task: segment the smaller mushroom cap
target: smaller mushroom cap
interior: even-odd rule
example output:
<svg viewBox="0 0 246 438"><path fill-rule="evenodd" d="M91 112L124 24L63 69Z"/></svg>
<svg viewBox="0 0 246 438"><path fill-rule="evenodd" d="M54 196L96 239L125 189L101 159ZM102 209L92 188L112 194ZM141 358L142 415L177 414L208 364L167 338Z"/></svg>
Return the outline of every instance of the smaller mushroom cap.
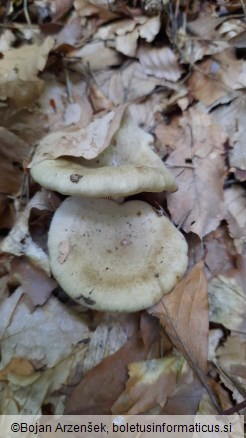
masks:
<svg viewBox="0 0 246 438"><path fill-rule="evenodd" d="M174 191L177 189L174 177L165 166L160 158L154 153L150 147L153 137L131 122L127 120L118 131L114 138L113 143L95 159L89 160L82 158L61 158L54 160L46 160L39 163L31 168L31 174L35 181L36 181L45 188L54 190L66 195L89 197L123 197L143 192L160 192L165 190Z"/></svg>
<svg viewBox="0 0 246 438"><path fill-rule="evenodd" d="M53 218L49 233L48 245L52 272L54 276L63 289L75 300L88 307L102 311L121 312L132 312L147 308L160 300L162 296L170 291L185 272L187 267L187 244L183 236L171 223L166 217L158 215L149 204L142 201L129 201L120 205L111 200L99 199L93 200L70 197L66 199L57 210Z"/></svg>

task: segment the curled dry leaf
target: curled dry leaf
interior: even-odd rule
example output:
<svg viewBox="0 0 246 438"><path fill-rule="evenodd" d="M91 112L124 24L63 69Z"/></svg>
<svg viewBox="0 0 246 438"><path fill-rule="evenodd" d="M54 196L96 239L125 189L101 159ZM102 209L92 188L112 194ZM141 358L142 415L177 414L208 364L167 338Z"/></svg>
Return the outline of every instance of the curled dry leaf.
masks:
<svg viewBox="0 0 246 438"><path fill-rule="evenodd" d="M32 309L33 309L38 305L43 305L47 300L50 296L53 290L57 287L57 283L54 279L49 277L43 270L33 265L27 260L22 257L14 258L11 263L11 268L8 282L10 286L11 285L16 286L16 284L21 284L24 294L29 298Z"/></svg>
<svg viewBox="0 0 246 438"><path fill-rule="evenodd" d="M124 65L117 72L113 71L111 76L107 75L106 79L104 76L98 77L97 75L97 81L105 95L116 105L121 104L139 97L146 96L152 92L158 85L161 85L161 80L154 77L153 76L149 77L144 73L142 67L140 63L135 61Z"/></svg>
<svg viewBox="0 0 246 438"><path fill-rule="evenodd" d="M1 303L0 314L1 320L0 325L1 347L1 354L0 369L2 369L10 362L13 357L22 357L32 361L38 366L50 368L54 366L57 362L63 360L73 351L74 345L83 344L83 339L89 340L90 334L87 326L85 322L75 314L59 302L56 298L52 297L41 307L36 308L34 312L30 309L23 297L24 290L20 287L10 296Z"/></svg>
<svg viewBox="0 0 246 438"><path fill-rule="evenodd" d="M121 120L128 105L122 105L117 108L105 114L99 118L95 118L86 128L76 129L75 128L65 131L52 132L42 139L31 162L30 167L46 159L54 159L63 155L79 157L83 157L89 160L96 157L108 147L114 135L120 126Z"/></svg>
<svg viewBox="0 0 246 438"><path fill-rule="evenodd" d="M184 360L180 367L178 380L176 389L172 395L168 399L164 407L161 409L160 414L165 415L193 415L197 412L198 406L202 396L205 391L204 388L199 380L196 376L194 372L188 364L186 360Z"/></svg>
<svg viewBox="0 0 246 438"><path fill-rule="evenodd" d="M246 111L246 102L244 93L238 92L236 97L234 94L234 100L228 105L221 105L213 111L213 115L218 122L222 127L227 134L229 138L229 143L231 147L229 154L229 162L231 166L237 170L246 171L246 158L245 135ZM235 169L231 170L235 172Z"/></svg>
<svg viewBox="0 0 246 438"><path fill-rule="evenodd" d="M80 347L72 347L71 352L63 359L58 361L50 368L37 372L34 368L32 373L30 368L33 367L33 362L26 359L14 358L8 363L4 369L8 373L5 373L6 384L1 389L0 409L2 414L11 415L27 415L43 414L42 407L43 404L50 405L54 414L62 414L64 409L64 396L60 394L65 385L73 378L83 359L86 348L82 343ZM26 376L20 375L20 372L23 372L20 365L25 366ZM25 360L22 364L18 362ZM51 344L50 348L54 348ZM16 364L19 364L18 369ZM15 366L14 370L11 369Z"/></svg>
<svg viewBox="0 0 246 438"><path fill-rule="evenodd" d="M225 212L223 189L224 165L224 144L227 138L224 132L220 126L213 123L211 116L202 112L194 107L188 111L180 121L184 136L176 146L175 151L171 154L166 163L168 164L175 175L179 189L176 193L168 196L168 207L171 213L174 222L180 225L187 232L191 231L195 233L201 238L218 227L220 221L224 218Z"/></svg>
<svg viewBox="0 0 246 438"><path fill-rule="evenodd" d="M30 148L28 144L23 140L19 137L4 127L0 127L0 141L1 145L0 158L0 193L3 194L17 195L20 192L21 184L23 180L23 171L21 168L23 165L24 160L27 160L30 154Z"/></svg>
<svg viewBox="0 0 246 438"><path fill-rule="evenodd" d="M175 82L180 78L182 72L180 67L177 61L177 58L172 50L168 47L159 48L153 47L149 45L141 45L137 52L137 56L143 69L143 72L148 75L152 75L155 77Z"/></svg>
<svg viewBox="0 0 246 438"><path fill-rule="evenodd" d="M48 55L53 46L53 41L49 36L41 46L33 45L27 45L19 48L6 51L0 61L0 94L1 100L7 100L15 107L23 107L31 103L40 95L43 88L43 84L42 80L38 79L37 74L44 69Z"/></svg>
<svg viewBox="0 0 246 438"><path fill-rule="evenodd" d="M168 295L164 296L160 302L152 307L147 311L159 319L161 324L170 338L173 344L184 356L195 372L200 376L206 372L207 364L208 330L208 308L207 283L203 268L203 263L199 262L185 278L178 283L172 292Z"/></svg>
<svg viewBox="0 0 246 438"><path fill-rule="evenodd" d="M223 324L227 328L230 330L234 330L239 332L246 333L246 323L245 319L246 305L246 299L244 291L239 285L234 278L230 278L220 275L212 280L209 284L208 292L209 290L210 316L210 321Z"/></svg>
<svg viewBox="0 0 246 438"><path fill-rule="evenodd" d="M246 341L245 334L232 333L221 347L217 351L216 363L221 379L225 386L231 390L233 394L233 398L239 403L245 399L246 389Z"/></svg>
<svg viewBox="0 0 246 438"><path fill-rule="evenodd" d="M243 254L246 249L246 196L244 188L239 186L234 186L224 191L225 201L226 206L228 212L226 218L228 223L230 234L233 237L235 246L239 254Z"/></svg>
<svg viewBox="0 0 246 438"><path fill-rule="evenodd" d="M50 276L50 268L48 256L41 247L36 244L32 239L29 231L29 227L28 223L31 210L35 208L39 210L43 210L54 211L59 204L58 198L53 194L45 190L37 192L20 215L9 234L1 243L1 250L4 252L19 256L25 255L36 265L45 271Z"/></svg>
<svg viewBox="0 0 246 438"><path fill-rule="evenodd" d="M161 25L159 16L149 18L145 16L135 17L132 19L127 19L120 21L114 22L110 24L99 29L95 36L100 39L104 40L108 40L113 39L115 45L115 49L127 56L133 57L136 56L137 50L137 44L139 37L148 42L152 42L159 31Z"/></svg>
<svg viewBox="0 0 246 438"><path fill-rule="evenodd" d="M77 49L69 54L69 56L79 59L79 62L73 62L73 69L80 73L84 73L84 65L88 65L91 71L100 70L110 67L119 65L122 61L122 56L115 50L113 48L107 47L105 41L92 41L89 42L81 48ZM80 63L82 59L83 63Z"/></svg>
<svg viewBox="0 0 246 438"><path fill-rule="evenodd" d="M83 366L83 372L86 373L101 362L105 358L117 352L127 341L136 336L139 328L139 318L137 314L104 313L101 320L93 334L84 359Z"/></svg>
<svg viewBox="0 0 246 438"><path fill-rule="evenodd" d="M195 70L188 81L188 85L193 95L207 106L211 106L219 103L223 99L230 101L233 96L233 90L240 89L246 85L246 75L245 77L246 65L242 60L237 58L233 50L229 49L222 52L212 59L210 57L199 65L199 70Z"/></svg>
<svg viewBox="0 0 246 438"><path fill-rule="evenodd" d="M127 381L125 390L116 401L112 407L112 414L123 414L136 415L148 412L149 411L159 405L159 406L163 407L169 397L173 394L177 387L177 382L181 364L183 360L181 357L172 355L164 358L148 360L136 363L132 363L128 366L129 372L129 380Z"/></svg>
<svg viewBox="0 0 246 438"><path fill-rule="evenodd" d="M98 414L103 415L111 414L111 407L123 391L127 380L127 367L130 363L143 360L147 354L142 340L135 337L130 340L114 354L101 361L98 365L93 368L85 375L67 400L65 410L65 414L72 415L78 415L87 414L94 415Z"/></svg>
<svg viewBox="0 0 246 438"><path fill-rule="evenodd" d="M78 16L82 18L82 24L84 24L83 17L87 17L96 16L98 19L98 23L96 23L96 28L100 24L116 18L118 18L118 14L113 12L113 5L110 9L108 4L114 3L114 0L105 1L103 0L95 0L91 1L81 0L74 0L74 7Z"/></svg>

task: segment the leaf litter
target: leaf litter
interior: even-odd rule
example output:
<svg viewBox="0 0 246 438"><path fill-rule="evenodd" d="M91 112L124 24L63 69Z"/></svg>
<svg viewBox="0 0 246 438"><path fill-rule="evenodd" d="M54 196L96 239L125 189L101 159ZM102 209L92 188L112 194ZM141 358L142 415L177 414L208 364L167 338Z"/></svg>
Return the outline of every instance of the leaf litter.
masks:
<svg viewBox="0 0 246 438"><path fill-rule="evenodd" d="M178 414L215 413L237 408L246 398L245 367L246 346L245 339L246 217L245 190L245 106L246 62L241 50L245 48L245 26L240 3L235 16L233 5L204 1L202 8L184 1L185 8L174 0L165 1L159 8L150 10L148 2L57 0L53 2L27 2L27 11L17 2L9 2L11 7L1 10L0 17L5 23L0 38L0 112L1 116L0 181L0 412L8 414L33 414L48 413L127 414L131 413ZM56 193L42 189L30 179L29 168L40 161L66 156L95 161L102 152L113 146L114 137L127 117L154 139L151 146L176 178L178 191L171 194L142 194L134 196L152 204L159 215L166 214L184 235L189 245L189 262L187 275L160 302L146 311L130 314L99 313L75 304L60 287L51 274L47 242L50 222L63 197ZM65 264L71 250L69 240L61 236L60 263Z"/></svg>

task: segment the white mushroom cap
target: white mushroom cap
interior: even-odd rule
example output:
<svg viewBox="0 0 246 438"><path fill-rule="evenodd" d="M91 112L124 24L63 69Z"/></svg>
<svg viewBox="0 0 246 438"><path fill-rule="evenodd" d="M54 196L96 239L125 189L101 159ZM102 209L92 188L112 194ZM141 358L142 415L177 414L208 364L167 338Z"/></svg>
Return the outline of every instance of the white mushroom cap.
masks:
<svg viewBox="0 0 246 438"><path fill-rule="evenodd" d="M183 236L171 223L166 217L157 215L150 205L141 201L129 201L123 204L118 204L114 201L102 199L91 200L71 197L65 200L57 210L54 216L50 227L48 244L52 273L63 289L75 300L88 307L98 310L116 312L132 312L147 308L160 300L162 296L170 291L185 272L187 267L187 244Z"/></svg>
<svg viewBox="0 0 246 438"><path fill-rule="evenodd" d="M36 181L45 188L54 190L66 195L89 197L122 197L143 192L160 192L165 190L174 191L177 189L174 177L165 166L160 158L154 153L150 147L152 140L152 136L144 131L134 124L134 129L131 121L126 121L118 131L111 145L95 159L89 160L82 158L67 159L61 158L54 160L45 160L32 167L31 174L35 181Z"/></svg>

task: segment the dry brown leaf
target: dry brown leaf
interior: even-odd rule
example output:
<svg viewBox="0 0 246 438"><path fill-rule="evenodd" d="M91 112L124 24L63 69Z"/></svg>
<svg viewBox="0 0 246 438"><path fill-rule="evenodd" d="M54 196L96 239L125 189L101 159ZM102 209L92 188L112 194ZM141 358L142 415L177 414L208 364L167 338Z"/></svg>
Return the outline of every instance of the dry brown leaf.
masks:
<svg viewBox="0 0 246 438"><path fill-rule="evenodd" d="M12 285L21 284L24 294L30 299L31 307L34 309L35 306L44 304L50 296L52 292L57 286L56 280L49 278L45 272L39 268L33 265L27 260L23 258L14 258L11 263L11 268L9 280L9 285L14 284Z"/></svg>
<svg viewBox="0 0 246 438"><path fill-rule="evenodd" d="M37 192L33 198L29 202L25 209L19 216L15 224L6 238L1 242L0 249L4 252L19 256L25 255L37 266L44 270L49 276L50 272L50 265L48 256L40 246L35 243L31 237L28 223L31 210L34 208L41 210L55 211L60 202L57 196L47 191L44 190L40 192Z"/></svg>
<svg viewBox="0 0 246 438"><path fill-rule="evenodd" d="M28 360L24 358L17 357L13 357L9 363L0 371L0 380L8 380L8 374L12 374L16 375L20 377L26 377L33 373L34 369L32 363Z"/></svg>
<svg viewBox="0 0 246 438"><path fill-rule="evenodd" d="M102 70L109 67L116 66L122 63L122 56L115 50L113 48L107 47L104 41L96 41L92 41L87 43L81 48L74 51L69 54L69 57L75 57L75 59L82 59L78 62L73 62L73 69L80 73L84 73L84 65L88 65L92 72L96 70Z"/></svg>
<svg viewBox="0 0 246 438"><path fill-rule="evenodd" d="M246 83L246 66L244 62L236 58L234 51L230 49L231 50L226 50L211 59L209 58L200 64L198 70L195 70L188 81L188 85L192 94L199 100L208 106L215 105L220 102L221 98L226 98L228 103L233 97L233 90L236 90L245 87Z"/></svg>
<svg viewBox="0 0 246 438"><path fill-rule="evenodd" d="M176 388L181 364L183 360L181 357L172 355L168 357L143 361L142 362L132 363L128 366L129 370L129 380L127 381L125 390L116 401L112 407L112 414L123 414L136 415L148 412L149 411L159 405L159 406L163 407L168 399L174 392Z"/></svg>
<svg viewBox="0 0 246 438"><path fill-rule="evenodd" d="M15 210L13 205L13 201L6 196L7 195L1 195L0 193L0 229L4 229L8 230L13 226L15 219Z"/></svg>
<svg viewBox="0 0 246 438"><path fill-rule="evenodd" d="M107 71L107 74L101 74L96 75L96 80L104 94L116 105L125 103L125 102L150 94L154 90L156 86L161 85L162 80L156 78L151 76L148 77L142 70L140 63L134 61L134 62L123 64L121 68L117 71L112 71L111 76Z"/></svg>
<svg viewBox="0 0 246 438"><path fill-rule="evenodd" d="M158 78L164 79L175 82L181 77L182 71L177 61L177 58L172 50L168 47L157 48L149 45L145 45L141 44L137 51L137 57L138 57L144 73L147 75L151 75Z"/></svg>
<svg viewBox="0 0 246 438"><path fill-rule="evenodd" d="M125 19L121 21L114 22L106 26L100 28L94 37L104 40L114 40L115 49L127 56L133 57L136 56L138 39L140 38L148 42L152 42L158 33L160 29L160 17L158 16L152 17L143 16L139 17L133 17L133 19Z"/></svg>
<svg viewBox="0 0 246 438"><path fill-rule="evenodd" d="M0 194L8 194L15 195L19 194L21 188L21 184L23 180L23 171L22 167L24 161L28 159L31 149L28 144L19 137L4 127L0 127L0 141L1 145L0 158Z"/></svg>
<svg viewBox="0 0 246 438"><path fill-rule="evenodd" d="M83 359L86 348L82 343L80 347L73 347L71 352L64 360L58 360L56 364L52 367L41 371L35 371L25 376L14 373L8 373L6 377L8 382L1 388L0 407L2 414L17 415L24 414L33 415L43 413L43 404L50 405L51 412L55 414L63 414L64 406L64 396L60 393L74 375ZM7 368L12 364L12 360L6 367Z"/></svg>
<svg viewBox="0 0 246 438"><path fill-rule="evenodd" d="M139 329L139 316L136 314L124 314L104 313L91 338L91 341L86 352L83 364L83 372L86 373L101 362L105 358L115 353L130 339L134 337ZM147 352L148 348L146 348Z"/></svg>
<svg viewBox="0 0 246 438"><path fill-rule="evenodd" d="M246 194L244 188L239 186L234 186L224 191L225 201L228 213L226 218L228 223L230 234L233 238L236 249L239 254L243 254L246 253Z"/></svg>
<svg viewBox="0 0 246 438"><path fill-rule="evenodd" d="M226 18L222 17L218 18L214 17L209 16L199 16L197 20L190 22L187 27L183 26L179 28L175 36L176 38L176 42L181 53L183 62L187 63L192 64L200 60L205 56L209 55L213 55L221 52L230 46L228 42L221 39L220 35L215 35L210 39L207 35L207 27L209 32L212 36L217 25ZM191 32L196 35L195 37L188 34L187 31ZM205 35L203 29L206 28ZM203 36L206 35L206 38Z"/></svg>
<svg viewBox="0 0 246 438"><path fill-rule="evenodd" d="M222 382L231 390L233 394L233 398L239 403L245 399L246 391L246 340L245 335L234 333L229 336L224 345L220 347L217 351L217 360L216 364L218 368Z"/></svg>
<svg viewBox="0 0 246 438"><path fill-rule="evenodd" d="M194 415L197 411L201 398L205 391L201 383L197 378L185 359L180 369L178 382L177 387L173 395L168 398L167 402L164 407L158 414L165 415Z"/></svg>
<svg viewBox="0 0 246 438"><path fill-rule="evenodd" d="M135 338L129 341L115 353L102 361L95 367L90 370L83 378L67 400L65 410L65 414L80 415L84 414L97 415L95 414L105 415L111 413L111 407L123 391L127 378L127 366L133 362L143 360L146 356L144 344L141 339Z"/></svg>
<svg viewBox="0 0 246 438"><path fill-rule="evenodd" d="M246 308L246 296L243 290L234 278L228 278L222 275L221 275L210 281L208 289L209 294L210 314L210 321L223 324L226 328L240 332L246 333L246 322L245 318Z"/></svg>
<svg viewBox="0 0 246 438"><path fill-rule="evenodd" d="M11 296L7 298L1 303L0 312L1 359L0 364L0 369L2 369L10 362L13 357L21 357L35 362L37 368L45 366L49 368L53 367L57 362L63 360L73 351L74 345L83 344L83 340L91 337L86 323L74 313L67 308L52 296L42 307L37 307L33 313L23 298L24 291L20 286Z"/></svg>
<svg viewBox="0 0 246 438"><path fill-rule="evenodd" d="M123 116L126 109L126 105L122 105L117 108L93 120L86 128L76 129L75 128L65 131L52 132L42 139L31 162L30 167L46 159L54 159L64 155L79 157L83 157L87 159L91 159L96 157L104 150L108 147L114 135L119 128Z"/></svg>
<svg viewBox="0 0 246 438"><path fill-rule="evenodd" d="M118 14L113 12L113 10L111 11L109 7L109 3L111 3L111 0L108 1L110 2L101 1L97 1L75 0L74 3L74 7L79 17L82 17L82 21L84 16L85 17L89 17L94 16L98 17L99 24L101 24L108 21L113 19L118 18ZM97 24L95 27L99 26ZM84 21L81 22L84 24Z"/></svg>
<svg viewBox="0 0 246 438"><path fill-rule="evenodd" d="M245 136L246 110L245 98L244 94L240 93L229 105L220 106L214 110L212 114L220 124L224 130L228 135L229 139L229 143L232 148L229 152L229 159L230 165L234 168L244 171L246 170L246 157Z"/></svg>
<svg viewBox="0 0 246 438"><path fill-rule="evenodd" d="M89 81L88 90L88 97L95 113L99 112L103 110L109 110L107 111L113 110L113 105L111 101L105 96L97 85L95 81L91 80Z"/></svg>
<svg viewBox="0 0 246 438"><path fill-rule="evenodd" d="M175 194L168 195L168 207L175 223L180 225L187 232L191 231L197 234L201 238L218 227L220 221L224 218L225 210L223 195L224 159L223 155L224 151L223 146L227 138L224 132L219 125L213 123L211 116L202 112L193 106L180 121L180 125L183 130L183 139L176 146L175 150L168 159L166 163L169 165L176 178L179 189Z"/></svg>
<svg viewBox="0 0 246 438"><path fill-rule="evenodd" d="M172 292L168 295L164 296L162 300L156 305L147 310L159 319L161 324L170 338L173 344L184 356L192 367L194 371L201 375L201 373L206 373L207 363L208 335L208 308L207 285L206 278L203 269L203 263L199 262L185 278L178 283Z"/></svg>
<svg viewBox="0 0 246 438"><path fill-rule="evenodd" d="M206 236L204 240L205 258L205 264L208 271L207 278L212 278L220 274L224 274L235 267L235 251L233 241L230 236L226 224L222 224L214 231L210 233Z"/></svg>
<svg viewBox="0 0 246 438"><path fill-rule="evenodd" d="M33 45L27 45L19 48L6 51L0 61L0 96L3 101L8 100L14 106L20 108L30 104L40 95L43 88L43 83L37 76L38 73L44 69L48 55L53 45L53 40L48 37L41 46Z"/></svg>

